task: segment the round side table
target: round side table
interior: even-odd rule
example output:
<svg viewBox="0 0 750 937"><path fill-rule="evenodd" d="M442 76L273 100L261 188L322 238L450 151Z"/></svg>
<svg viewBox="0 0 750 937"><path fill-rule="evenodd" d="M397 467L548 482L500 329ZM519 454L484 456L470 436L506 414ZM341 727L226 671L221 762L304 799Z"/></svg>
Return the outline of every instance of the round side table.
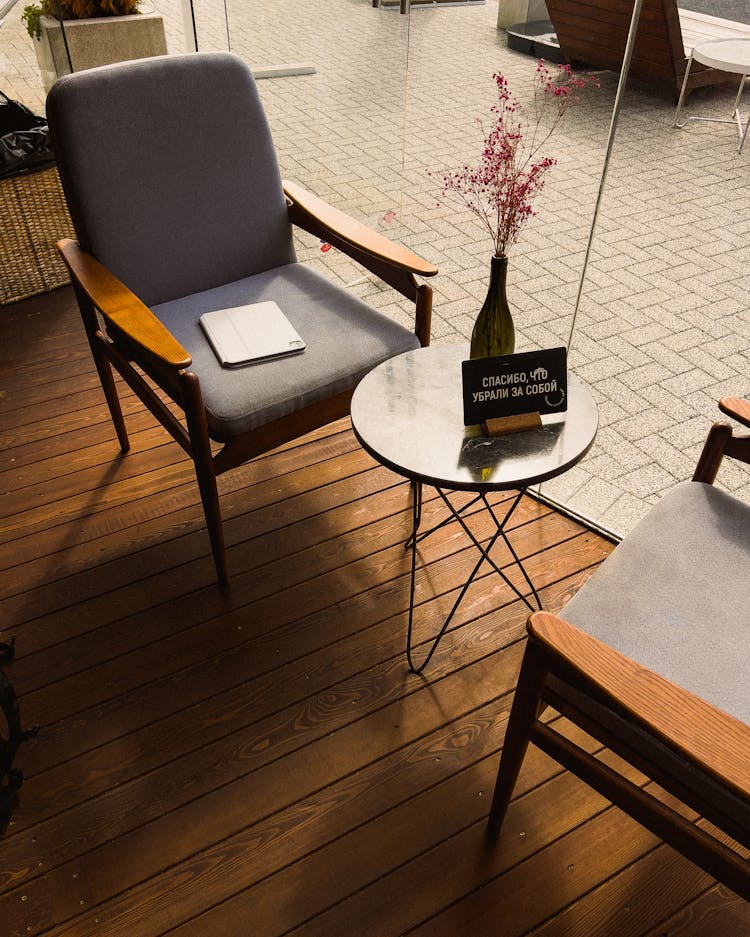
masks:
<svg viewBox="0 0 750 937"><path fill-rule="evenodd" d="M696 44L690 54L676 110L674 128L683 128L691 120L730 124L736 125L739 139L738 153L742 152L750 123L750 113L743 126L739 108L741 98L750 70L750 39L736 38L710 40ZM680 121L689 75L693 61L726 72L741 75L740 82L731 118L689 116L684 121Z"/></svg>
<svg viewBox="0 0 750 937"><path fill-rule="evenodd" d="M489 554L498 538L502 538L525 580L538 608L542 608L538 593L504 530L527 488L564 473L582 459L593 443L598 427L598 410L589 390L575 375L569 374L567 412L542 416L542 428L496 437L481 436L478 427L464 427L461 362L470 356L467 346L433 346L404 353L379 365L360 382L351 401L351 422L359 442L378 462L411 481L413 492L413 526L405 546L411 549L411 574L406 656L412 672L421 672L429 661L467 591L485 561L533 611L531 599L517 588ZM420 666L415 666L412 655L412 634L417 543L452 520L459 523L478 551L480 556ZM428 531L419 533L423 484L433 486L449 511L446 519ZM462 515L479 501L496 527L486 546L479 543ZM517 490L503 518L498 518L486 494L502 490ZM458 509L453 506L448 493L456 491L474 492L477 496Z"/></svg>

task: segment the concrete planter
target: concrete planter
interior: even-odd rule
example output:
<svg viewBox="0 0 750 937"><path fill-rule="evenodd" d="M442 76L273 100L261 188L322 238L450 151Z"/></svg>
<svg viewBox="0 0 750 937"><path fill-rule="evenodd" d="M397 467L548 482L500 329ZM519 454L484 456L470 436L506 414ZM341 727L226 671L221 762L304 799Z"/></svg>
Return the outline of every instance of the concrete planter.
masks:
<svg viewBox="0 0 750 937"><path fill-rule="evenodd" d="M497 28L506 28L513 25L526 22L529 11L529 0L500 0L498 8Z"/></svg>
<svg viewBox="0 0 750 937"><path fill-rule="evenodd" d="M58 76L116 62L165 54L167 49L162 15L157 12L131 15L64 21L64 35L60 22L53 17L41 16L41 38L34 43L43 85L47 93Z"/></svg>

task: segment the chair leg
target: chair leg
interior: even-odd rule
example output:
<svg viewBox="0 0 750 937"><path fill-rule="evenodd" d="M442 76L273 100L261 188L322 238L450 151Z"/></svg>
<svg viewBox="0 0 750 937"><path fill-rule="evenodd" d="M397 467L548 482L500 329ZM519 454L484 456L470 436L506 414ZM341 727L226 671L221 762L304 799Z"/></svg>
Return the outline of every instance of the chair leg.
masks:
<svg viewBox="0 0 750 937"><path fill-rule="evenodd" d="M190 372L182 372L181 380L187 425L193 451L193 458L216 570L221 587L225 589L228 585L228 576L222 519L206 418L198 377Z"/></svg>
<svg viewBox="0 0 750 937"><path fill-rule="evenodd" d="M195 459L196 474L200 492L216 570L220 586L227 589L229 583L223 529L223 524L218 497L216 481L212 466L207 469L199 460Z"/></svg>
<svg viewBox="0 0 750 937"><path fill-rule="evenodd" d="M96 312L90 300L74 279L73 285L90 348L105 396L113 424L123 453L129 451L130 445L112 371L111 365L102 347L106 340L100 330Z"/></svg>
<svg viewBox="0 0 750 937"><path fill-rule="evenodd" d="M92 344L91 350L108 406L113 424L123 453L128 452L130 448L129 438L127 432L115 383L111 365L102 351ZM94 342L103 340L100 336L96 336Z"/></svg>
<svg viewBox="0 0 750 937"><path fill-rule="evenodd" d="M488 835L494 838L498 836L508 808L528 746L530 729L539 716L541 704L541 695L547 673L543 653L537 645L529 641L526 648L506 732L487 829Z"/></svg>

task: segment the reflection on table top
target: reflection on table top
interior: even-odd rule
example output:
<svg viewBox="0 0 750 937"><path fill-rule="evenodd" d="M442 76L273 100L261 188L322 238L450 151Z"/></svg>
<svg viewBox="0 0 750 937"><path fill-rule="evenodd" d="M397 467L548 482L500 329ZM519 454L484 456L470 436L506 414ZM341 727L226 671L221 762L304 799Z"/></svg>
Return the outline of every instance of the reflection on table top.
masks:
<svg viewBox="0 0 750 937"><path fill-rule="evenodd" d="M467 345L447 345L416 349L382 363L361 381L352 399L351 413L354 430L363 447L380 462L403 476L449 489L496 490L529 486L561 474L584 457L596 435L598 420L597 407L586 385L571 373L568 377L568 411L542 416L543 428L494 438L482 436L479 427L464 427L461 364L469 355Z"/></svg>

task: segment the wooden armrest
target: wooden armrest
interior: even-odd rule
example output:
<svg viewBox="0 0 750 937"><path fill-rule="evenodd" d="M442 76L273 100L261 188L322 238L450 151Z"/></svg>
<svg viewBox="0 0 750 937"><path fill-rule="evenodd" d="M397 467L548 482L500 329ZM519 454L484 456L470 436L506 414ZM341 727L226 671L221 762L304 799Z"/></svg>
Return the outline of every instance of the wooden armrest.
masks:
<svg viewBox="0 0 750 937"><path fill-rule="evenodd" d="M722 412L731 417L746 427L750 427L750 401L745 400L733 397L725 397L719 401L719 408Z"/></svg>
<svg viewBox="0 0 750 937"><path fill-rule="evenodd" d="M436 267L407 249L396 244L345 213L335 208L297 184L290 182L283 182L284 193L290 201L290 218L296 224L308 230L307 223L313 222L313 233L320 234L321 228L352 246L396 267L424 277L430 277L436 275L438 271Z"/></svg>
<svg viewBox="0 0 750 937"><path fill-rule="evenodd" d="M586 678L659 737L702 766L743 798L750 796L750 727L680 687L614 650L600 641L552 614L540 612L530 615L527 627L530 637Z"/></svg>
<svg viewBox="0 0 750 937"><path fill-rule="evenodd" d="M164 364L177 369L184 369L190 366L192 359L188 353L151 311L120 281L104 266L72 239L63 239L56 244L73 278L102 315L131 339Z"/></svg>

